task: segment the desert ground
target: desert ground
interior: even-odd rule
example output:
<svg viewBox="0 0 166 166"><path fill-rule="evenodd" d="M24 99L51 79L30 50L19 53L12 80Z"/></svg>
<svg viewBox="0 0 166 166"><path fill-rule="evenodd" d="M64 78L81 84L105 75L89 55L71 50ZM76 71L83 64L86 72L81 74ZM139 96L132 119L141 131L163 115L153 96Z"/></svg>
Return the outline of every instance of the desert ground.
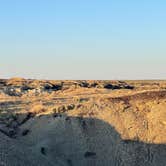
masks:
<svg viewBox="0 0 166 166"><path fill-rule="evenodd" d="M71 80L62 81L46 80L37 80L18 78L12 78L10 79L0 79L0 166L166 166L166 81L158 80L120 81L116 81Z"/></svg>

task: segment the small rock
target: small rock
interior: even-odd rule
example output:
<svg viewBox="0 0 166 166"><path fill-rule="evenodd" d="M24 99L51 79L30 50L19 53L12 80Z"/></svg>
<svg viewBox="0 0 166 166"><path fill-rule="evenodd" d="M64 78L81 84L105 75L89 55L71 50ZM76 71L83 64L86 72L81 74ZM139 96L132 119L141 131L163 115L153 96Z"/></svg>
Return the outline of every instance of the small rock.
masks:
<svg viewBox="0 0 166 166"><path fill-rule="evenodd" d="M58 108L58 112L60 113L64 113L66 110L65 106L62 106Z"/></svg>
<svg viewBox="0 0 166 166"><path fill-rule="evenodd" d="M31 130L26 129L22 132L22 136L26 136L30 131Z"/></svg>
<svg viewBox="0 0 166 166"><path fill-rule="evenodd" d="M46 155L46 149L43 147L41 147L41 154Z"/></svg>
<svg viewBox="0 0 166 166"><path fill-rule="evenodd" d="M87 151L84 155L85 158L96 156L96 153L95 152L91 152Z"/></svg>
<svg viewBox="0 0 166 166"><path fill-rule="evenodd" d="M69 105L67 107L68 110L73 110L75 107L75 105L73 104Z"/></svg>

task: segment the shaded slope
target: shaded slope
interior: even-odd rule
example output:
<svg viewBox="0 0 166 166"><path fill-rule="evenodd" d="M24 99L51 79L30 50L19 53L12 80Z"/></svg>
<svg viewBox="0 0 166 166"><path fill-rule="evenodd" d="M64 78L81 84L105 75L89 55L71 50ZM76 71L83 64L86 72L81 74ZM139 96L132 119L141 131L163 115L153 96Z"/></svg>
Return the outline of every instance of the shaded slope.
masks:
<svg viewBox="0 0 166 166"><path fill-rule="evenodd" d="M16 139L12 139L8 138L1 134L1 142L0 146L1 152L1 163L7 166L19 166L48 165L61 165L68 166L87 165L105 166L109 165L122 166L131 166L129 165L138 166L142 165L147 166L165 166L166 162L165 160L166 154L166 144L147 144L142 142L130 140L123 140L117 131L109 124L101 120L93 118L71 117L64 115L56 118L51 115L43 116L39 117L35 117L31 119L21 127ZM21 135L22 131L29 128L30 132L25 136Z"/></svg>

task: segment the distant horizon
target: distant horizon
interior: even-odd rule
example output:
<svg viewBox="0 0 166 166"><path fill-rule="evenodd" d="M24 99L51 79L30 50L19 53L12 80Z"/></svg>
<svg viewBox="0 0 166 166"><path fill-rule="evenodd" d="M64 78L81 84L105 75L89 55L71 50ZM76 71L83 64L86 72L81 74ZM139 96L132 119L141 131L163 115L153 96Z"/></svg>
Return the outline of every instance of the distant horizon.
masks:
<svg viewBox="0 0 166 166"><path fill-rule="evenodd" d="M40 0L33 1L33 0L26 1L18 0L10 0L1 2L0 9L0 18L1 22L0 31L0 78L21 77L37 79L58 80L148 80L162 80L166 79L166 51L165 47L166 41L166 1L162 0L156 1L145 0L135 1L128 0L124 1L101 0L91 1L86 0L82 1L72 0L71 1L65 0L50 0L46 1Z"/></svg>
<svg viewBox="0 0 166 166"><path fill-rule="evenodd" d="M33 80L43 80L48 81L46 80L51 81L55 81L53 80L58 81L67 81L65 80L73 81L71 80L75 81L82 80L80 81L85 81L89 80L92 81L90 80L95 81L101 81L99 80L104 81L165 81L166 79L50 79L36 78L30 78L26 77L28 78L22 77L8 77L4 78L0 77L0 80L3 79L1 80L5 79L3 80L18 79Z"/></svg>

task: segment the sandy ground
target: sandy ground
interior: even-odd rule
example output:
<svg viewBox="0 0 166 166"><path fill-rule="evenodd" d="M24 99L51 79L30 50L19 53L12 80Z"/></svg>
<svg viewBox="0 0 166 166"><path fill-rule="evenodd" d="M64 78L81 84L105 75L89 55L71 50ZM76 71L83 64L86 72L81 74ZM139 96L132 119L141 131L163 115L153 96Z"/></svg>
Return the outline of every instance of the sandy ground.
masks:
<svg viewBox="0 0 166 166"><path fill-rule="evenodd" d="M155 80L153 81L89 81L67 81L27 80L19 78L15 78L7 80L0 79L0 166L86 166L143 166L166 166L166 81Z"/></svg>

